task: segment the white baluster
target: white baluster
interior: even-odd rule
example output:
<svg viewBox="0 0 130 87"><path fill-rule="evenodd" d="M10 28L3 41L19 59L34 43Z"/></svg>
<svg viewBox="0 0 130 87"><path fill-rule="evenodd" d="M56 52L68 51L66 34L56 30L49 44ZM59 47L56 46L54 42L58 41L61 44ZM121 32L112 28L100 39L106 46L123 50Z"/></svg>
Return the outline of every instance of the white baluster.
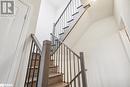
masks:
<svg viewBox="0 0 130 87"><path fill-rule="evenodd" d="M72 17L72 12L73 14L72 10L73 11L72 5L73 7L72 3L73 4L71 0L70 6L70 10L69 8L70 12L70 20L74 19Z"/></svg>
<svg viewBox="0 0 130 87"><path fill-rule="evenodd" d="M74 1L75 5L75 14L78 10L77 11L78 4L78 0L74 0L75 2Z"/></svg>
<svg viewBox="0 0 130 87"><path fill-rule="evenodd" d="M67 9L65 12L65 17L64 22L65 26L64 27L68 26L67 25L66 20L67 22Z"/></svg>
<svg viewBox="0 0 130 87"><path fill-rule="evenodd" d="M72 0L72 16L75 12L75 5L74 0Z"/></svg>
<svg viewBox="0 0 130 87"><path fill-rule="evenodd" d="M67 20L68 22L69 18L69 6L67 9L67 15L66 22L66 26L68 26Z"/></svg>
<svg viewBox="0 0 130 87"><path fill-rule="evenodd" d="M78 7L81 6L81 1L79 0L77 0Z"/></svg>

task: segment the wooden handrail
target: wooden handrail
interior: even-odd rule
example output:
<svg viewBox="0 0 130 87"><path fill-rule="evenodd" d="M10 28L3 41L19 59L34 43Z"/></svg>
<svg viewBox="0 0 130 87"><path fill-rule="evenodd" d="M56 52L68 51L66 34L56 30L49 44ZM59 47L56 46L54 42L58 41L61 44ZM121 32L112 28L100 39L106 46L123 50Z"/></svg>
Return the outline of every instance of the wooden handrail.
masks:
<svg viewBox="0 0 130 87"><path fill-rule="evenodd" d="M82 74L82 71L79 71L81 72L77 72L79 73L71 80L69 84L72 84L73 81L76 80L77 77L81 74ZM87 71L86 68L85 71Z"/></svg>
<svg viewBox="0 0 130 87"><path fill-rule="evenodd" d="M29 87L31 84L31 87L35 84L36 87L38 83L38 79L40 67L41 60L42 56L41 58L42 50L41 46L39 42L33 33L32 35L31 33L32 42L30 50L30 53L29 57L27 70L26 75L24 87ZM36 71L37 69L37 74L35 73Z"/></svg>
<svg viewBox="0 0 130 87"><path fill-rule="evenodd" d="M42 52L42 47L38 40L34 34L31 34L32 39L36 45L39 49L40 53Z"/></svg>
<svg viewBox="0 0 130 87"><path fill-rule="evenodd" d="M65 8L60 16L56 22L55 25L58 23L61 18L68 7L72 1L73 0L70 0L66 7Z"/></svg>
<svg viewBox="0 0 130 87"><path fill-rule="evenodd" d="M81 7L82 5L85 10L83 12L75 22L72 27L71 27L67 33L65 33L65 34L62 38L64 39L61 41L64 41L73 29L82 17L89 7L92 7L90 6L92 5L88 4L84 6L82 4ZM70 1L66 7L63 12L60 16L56 23L54 24L53 29L53 34L55 35L57 33L56 30L57 23L59 22L61 18L64 14L68 7L72 1L73 0L70 0ZM62 32L59 32L61 33L58 33L59 36ZM66 27L64 28L66 28L70 27L68 26ZM57 34L56 37L58 37Z"/></svg>
<svg viewBox="0 0 130 87"><path fill-rule="evenodd" d="M78 71L78 74L71 80L69 84L72 84L73 81L77 79L76 78L81 74L81 70L79 73Z"/></svg>
<svg viewBox="0 0 130 87"><path fill-rule="evenodd" d="M66 35L63 39L64 42L65 40L74 28L82 17L85 13L89 7L92 7L90 6L92 5L88 4L85 6L83 7L86 8L86 9L79 18L73 26Z"/></svg>

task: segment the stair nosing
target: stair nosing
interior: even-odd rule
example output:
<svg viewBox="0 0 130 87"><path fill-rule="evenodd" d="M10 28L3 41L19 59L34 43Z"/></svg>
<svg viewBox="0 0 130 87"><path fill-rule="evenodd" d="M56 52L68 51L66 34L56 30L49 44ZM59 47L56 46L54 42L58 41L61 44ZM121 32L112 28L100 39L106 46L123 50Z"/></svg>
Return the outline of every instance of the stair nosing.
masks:
<svg viewBox="0 0 130 87"><path fill-rule="evenodd" d="M56 65L52 66L49 66L49 68L54 68L59 66L54 66Z"/></svg>
<svg viewBox="0 0 130 87"><path fill-rule="evenodd" d="M78 11L73 14L71 15L74 16L80 12Z"/></svg>
<svg viewBox="0 0 130 87"><path fill-rule="evenodd" d="M38 66L34 66L36 67L28 67L28 69L35 69L33 68L38 69Z"/></svg>
<svg viewBox="0 0 130 87"><path fill-rule="evenodd" d="M64 33L65 32L61 33L58 35L63 35Z"/></svg>
<svg viewBox="0 0 130 87"><path fill-rule="evenodd" d="M67 27L61 28L64 29L69 28L69 26L65 26Z"/></svg>
<svg viewBox="0 0 130 87"><path fill-rule="evenodd" d="M29 82L27 80L26 84L27 83L35 82L37 81L37 77L34 77L33 82L31 77L31 79L29 79Z"/></svg>
<svg viewBox="0 0 130 87"><path fill-rule="evenodd" d="M58 76L62 76L64 75L60 73L56 73L53 75L48 77L50 78L48 79L53 78Z"/></svg>
<svg viewBox="0 0 130 87"><path fill-rule="evenodd" d="M75 19L72 19L68 21L66 22L69 23L73 21Z"/></svg>
<svg viewBox="0 0 130 87"><path fill-rule="evenodd" d="M81 8L83 5L81 5L77 7L77 9Z"/></svg>

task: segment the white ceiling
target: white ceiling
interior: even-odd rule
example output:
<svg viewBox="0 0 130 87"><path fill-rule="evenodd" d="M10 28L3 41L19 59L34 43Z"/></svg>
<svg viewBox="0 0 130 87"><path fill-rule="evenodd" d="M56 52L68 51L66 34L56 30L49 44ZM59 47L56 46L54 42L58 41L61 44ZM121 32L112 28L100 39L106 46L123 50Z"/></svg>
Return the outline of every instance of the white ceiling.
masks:
<svg viewBox="0 0 130 87"><path fill-rule="evenodd" d="M57 9L61 7L67 2L70 0L47 0L51 6L52 5L54 8L58 8Z"/></svg>

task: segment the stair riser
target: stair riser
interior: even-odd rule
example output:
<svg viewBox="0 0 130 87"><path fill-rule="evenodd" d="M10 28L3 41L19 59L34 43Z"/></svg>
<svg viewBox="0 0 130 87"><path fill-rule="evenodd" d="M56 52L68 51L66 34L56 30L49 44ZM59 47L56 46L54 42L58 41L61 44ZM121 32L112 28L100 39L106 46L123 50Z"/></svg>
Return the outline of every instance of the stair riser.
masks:
<svg viewBox="0 0 130 87"><path fill-rule="evenodd" d="M57 76L49 78L48 83L48 85L54 84L60 82L62 82L63 78L63 77L64 76L60 75L58 76Z"/></svg>
<svg viewBox="0 0 130 87"><path fill-rule="evenodd" d="M49 61L49 66L54 66L54 64L55 66L54 61Z"/></svg>
<svg viewBox="0 0 130 87"><path fill-rule="evenodd" d="M34 66L34 63L37 67L39 64L39 60L36 60L36 65L35 62L35 58L32 63L32 66ZM54 66L54 64L55 66L54 61L49 61L49 66Z"/></svg>

